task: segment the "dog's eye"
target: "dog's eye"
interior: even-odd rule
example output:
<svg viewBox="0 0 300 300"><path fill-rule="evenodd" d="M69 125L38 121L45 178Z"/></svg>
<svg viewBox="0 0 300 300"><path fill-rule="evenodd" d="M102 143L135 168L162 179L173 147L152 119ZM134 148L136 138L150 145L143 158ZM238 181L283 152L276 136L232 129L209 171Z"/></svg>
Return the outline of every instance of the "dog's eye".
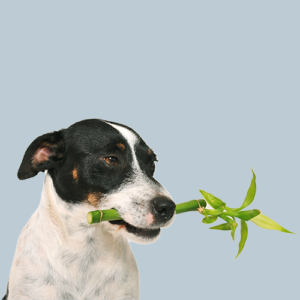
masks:
<svg viewBox="0 0 300 300"><path fill-rule="evenodd" d="M108 156L110 157L104 157L105 162L110 165L114 166L117 165L118 161L118 158L113 156Z"/></svg>

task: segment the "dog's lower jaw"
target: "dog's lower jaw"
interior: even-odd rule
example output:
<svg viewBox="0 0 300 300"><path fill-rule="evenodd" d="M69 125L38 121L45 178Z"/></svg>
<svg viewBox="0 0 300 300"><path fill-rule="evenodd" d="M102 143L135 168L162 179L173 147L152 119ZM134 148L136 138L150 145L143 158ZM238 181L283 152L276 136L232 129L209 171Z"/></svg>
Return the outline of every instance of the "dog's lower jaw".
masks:
<svg viewBox="0 0 300 300"><path fill-rule="evenodd" d="M156 241L160 236L161 231L160 228L151 230L149 230L149 234L147 236L144 232L148 229L143 229L139 230L138 228L133 228L131 231L129 223L121 225L114 224L110 224L111 228L109 229L112 234L117 235L121 235L125 238L132 242L140 244L150 244Z"/></svg>
<svg viewBox="0 0 300 300"><path fill-rule="evenodd" d="M113 235L107 231L107 224L103 223L96 226L91 226L86 223L86 214L91 208L86 204L70 207L56 195L50 175L46 175L40 205L23 230L19 238L9 280L9 299L135 299L139 299L139 275L137 265L128 242L123 236Z"/></svg>
<svg viewBox="0 0 300 300"><path fill-rule="evenodd" d="M114 234L120 234L129 240L136 243L143 244L150 244L158 240L160 236L161 232L161 228L166 228L170 226L174 220L176 215L175 212L171 219L164 223L160 224L160 227L156 225L155 227L150 226L148 227L134 227L131 223L124 221L126 217L122 220L114 221L109 221L110 226L109 230ZM127 218L128 219L128 215Z"/></svg>

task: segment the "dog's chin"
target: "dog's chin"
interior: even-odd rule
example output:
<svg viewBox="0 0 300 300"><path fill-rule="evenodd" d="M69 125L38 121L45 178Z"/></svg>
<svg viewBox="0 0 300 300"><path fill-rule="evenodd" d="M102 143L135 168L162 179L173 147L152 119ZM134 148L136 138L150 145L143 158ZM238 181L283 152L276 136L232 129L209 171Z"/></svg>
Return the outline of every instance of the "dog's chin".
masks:
<svg viewBox="0 0 300 300"><path fill-rule="evenodd" d="M116 226L116 232L123 235L126 238L133 242L141 244L149 244L154 242L159 238L161 230L160 228L151 229L147 228L141 228L135 227L128 223L122 220L118 221L109 221L110 224L114 225L115 228Z"/></svg>

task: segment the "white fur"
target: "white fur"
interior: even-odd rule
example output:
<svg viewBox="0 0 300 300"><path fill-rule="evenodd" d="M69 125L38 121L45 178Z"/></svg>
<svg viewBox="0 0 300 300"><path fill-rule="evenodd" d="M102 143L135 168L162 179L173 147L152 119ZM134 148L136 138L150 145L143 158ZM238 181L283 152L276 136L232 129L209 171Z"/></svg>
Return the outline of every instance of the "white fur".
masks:
<svg viewBox="0 0 300 300"><path fill-rule="evenodd" d="M114 124L107 122L106 123L110 125L119 131L122 136L126 139L131 149L131 151L133 155L133 168L137 170L140 170L140 168L136 157L134 147L135 149L135 144L137 143L138 139L138 137L131 131L126 128L119 125Z"/></svg>
<svg viewBox="0 0 300 300"><path fill-rule="evenodd" d="M110 224L106 222L91 226L86 222L86 214L95 208L88 204L70 205L61 200L55 191L51 177L46 174L40 205L23 230L18 240L17 247L11 270L9 282L9 299L124 299L139 299L139 275L137 265L128 242L121 234L114 235ZM93 242L87 241L93 238Z"/></svg>

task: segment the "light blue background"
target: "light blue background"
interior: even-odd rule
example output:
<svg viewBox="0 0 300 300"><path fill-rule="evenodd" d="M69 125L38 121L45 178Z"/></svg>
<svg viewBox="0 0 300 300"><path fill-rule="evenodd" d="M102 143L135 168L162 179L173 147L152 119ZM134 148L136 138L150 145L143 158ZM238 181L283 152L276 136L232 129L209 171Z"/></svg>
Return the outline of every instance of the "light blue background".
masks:
<svg viewBox="0 0 300 300"><path fill-rule="evenodd" d="M43 179L43 173L27 181L18 181L16 174L26 148L38 136L47 132L67 127L79 120L90 118L100 118L122 123L134 128L158 154L156 177L169 191L177 203L201 197L197 189L211 192L234 207L242 204L252 177L251 166L257 175L257 196L251 208L257 208L289 230L300 233L299 218L299 189L300 145L299 141L300 83L299 1L159 1L0 1L0 22L1 176L1 217L0 296L4 295L18 236L39 203ZM299 236L261 229L250 222L248 239L244 250L238 259L234 260L238 250L239 228L235 242L231 240L230 233L210 231L197 212L178 216L172 226L163 231L160 240L148 246L131 244L138 263L141 279L140 299L218 299L222 298L233 299L296 299L299 294Z"/></svg>

